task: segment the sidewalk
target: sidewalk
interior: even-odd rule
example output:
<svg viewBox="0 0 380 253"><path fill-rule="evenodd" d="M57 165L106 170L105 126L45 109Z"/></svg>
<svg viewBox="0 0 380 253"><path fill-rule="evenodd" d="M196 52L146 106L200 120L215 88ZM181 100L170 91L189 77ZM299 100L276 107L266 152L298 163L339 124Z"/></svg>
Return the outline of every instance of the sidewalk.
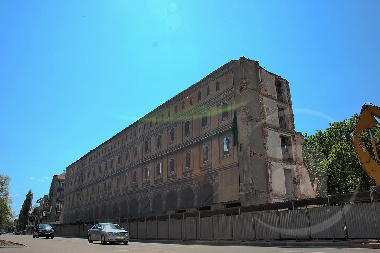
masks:
<svg viewBox="0 0 380 253"><path fill-rule="evenodd" d="M303 241L289 240L257 241L242 241L220 240L188 240L184 241L180 240L136 240L132 239L131 241L146 243L156 243L179 244L183 244L216 245L222 245L247 246L270 247L313 247L317 248L321 247L338 248L365 248L380 249L380 242L376 240L335 240L337 241L329 240L307 240Z"/></svg>

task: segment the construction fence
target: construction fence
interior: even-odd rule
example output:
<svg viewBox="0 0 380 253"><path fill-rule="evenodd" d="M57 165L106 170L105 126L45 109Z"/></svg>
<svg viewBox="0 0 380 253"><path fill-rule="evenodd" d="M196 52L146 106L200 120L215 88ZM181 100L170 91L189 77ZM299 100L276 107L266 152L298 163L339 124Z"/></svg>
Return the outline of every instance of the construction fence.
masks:
<svg viewBox="0 0 380 253"><path fill-rule="evenodd" d="M267 210L244 212L239 208L231 210L217 211L201 211L190 213L179 213L156 216L152 216L113 220L109 221L118 223L130 232L131 239L168 240L278 240L285 239L300 240L323 239L380 239L379 203L349 203L342 205L335 205L316 207L306 207L282 210ZM67 224L55 225L55 232L57 236L87 237L87 230L96 222L83 222L79 224Z"/></svg>

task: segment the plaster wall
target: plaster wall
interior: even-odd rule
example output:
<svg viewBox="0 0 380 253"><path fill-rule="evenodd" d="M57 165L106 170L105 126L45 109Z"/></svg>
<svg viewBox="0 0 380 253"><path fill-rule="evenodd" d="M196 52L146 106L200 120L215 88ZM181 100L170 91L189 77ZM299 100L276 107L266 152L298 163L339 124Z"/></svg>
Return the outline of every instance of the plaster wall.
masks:
<svg viewBox="0 0 380 253"><path fill-rule="evenodd" d="M281 144L280 133L271 129L268 129L267 144L267 155L272 158L278 159L282 159L283 157L282 153Z"/></svg>

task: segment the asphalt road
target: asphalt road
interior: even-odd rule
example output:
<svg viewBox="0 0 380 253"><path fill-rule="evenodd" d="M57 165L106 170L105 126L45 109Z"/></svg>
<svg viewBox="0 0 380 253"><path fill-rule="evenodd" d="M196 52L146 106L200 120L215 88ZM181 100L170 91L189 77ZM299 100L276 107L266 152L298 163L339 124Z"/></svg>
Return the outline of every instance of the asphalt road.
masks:
<svg viewBox="0 0 380 253"><path fill-rule="evenodd" d="M101 245L100 242L88 243L86 239L56 237L53 239L37 238L33 238L29 235L15 235L8 234L0 236L0 239L14 242L24 244L26 247L0 247L0 253L11 253L15 252L20 253L98 253L116 252L137 253L232 253L245 253L249 252L260 253L302 253L306 252L313 253L347 252L354 253L378 252L374 249L352 248L345 248L313 247L309 248L305 247L269 247L247 246L228 246L222 245L218 246L190 244L174 244L154 243L132 242L128 245L119 244L105 245Z"/></svg>

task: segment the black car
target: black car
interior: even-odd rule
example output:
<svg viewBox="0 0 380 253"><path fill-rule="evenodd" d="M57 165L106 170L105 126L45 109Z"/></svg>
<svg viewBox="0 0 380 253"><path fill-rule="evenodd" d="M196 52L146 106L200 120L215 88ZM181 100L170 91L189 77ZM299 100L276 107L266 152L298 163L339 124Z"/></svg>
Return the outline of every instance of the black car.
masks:
<svg viewBox="0 0 380 253"><path fill-rule="evenodd" d="M33 234L33 238L45 237L48 238L50 237L52 240L54 237L54 229L48 224L38 224L34 229Z"/></svg>

